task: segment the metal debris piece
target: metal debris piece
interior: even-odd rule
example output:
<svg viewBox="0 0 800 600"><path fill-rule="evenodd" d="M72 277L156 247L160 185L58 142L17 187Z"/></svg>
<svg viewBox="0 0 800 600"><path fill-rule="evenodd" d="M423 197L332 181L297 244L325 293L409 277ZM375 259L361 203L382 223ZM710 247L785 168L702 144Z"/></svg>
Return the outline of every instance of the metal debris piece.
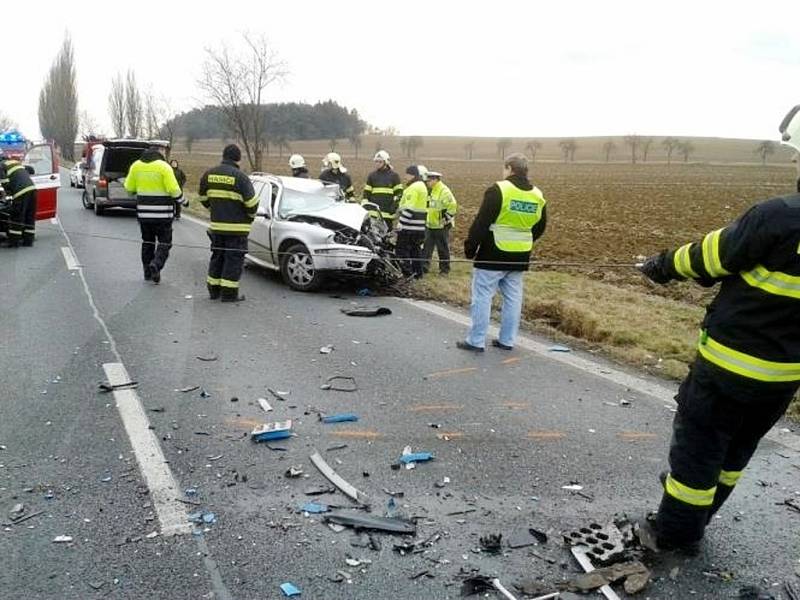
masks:
<svg viewBox="0 0 800 600"><path fill-rule="evenodd" d="M533 528L525 528L517 531L510 537L508 539L508 546L513 549L522 548L535 545L547 543L548 539L547 534Z"/></svg>
<svg viewBox="0 0 800 600"><path fill-rule="evenodd" d="M571 491L579 491L583 490L583 486L576 484L569 484L571 485L566 485L562 486L563 491L564 490Z"/></svg>
<svg viewBox="0 0 800 600"><path fill-rule="evenodd" d="M382 488L382 491L388 495L394 497L403 498L404 496L404 492L402 491L393 491L386 488Z"/></svg>
<svg viewBox="0 0 800 600"><path fill-rule="evenodd" d="M34 518L43 514L44 514L44 511L35 511L37 512L26 514L28 515L21 516L15 519L14 520L13 516L11 522L6 523L2 523L2 526L7 527L14 525L16 525Z"/></svg>
<svg viewBox="0 0 800 600"><path fill-rule="evenodd" d="M321 416L320 414L320 419L323 423L328 424L338 423L345 422L356 422L360 419L356 414L350 413L335 414L337 415Z"/></svg>
<svg viewBox="0 0 800 600"><path fill-rule="evenodd" d="M586 546L572 546L571 552L577 561L587 574L592 573L595 569L590 560L586 554ZM614 590L607 584L599 586L599 591L604 595L607 600L621 600Z"/></svg>
<svg viewBox="0 0 800 600"><path fill-rule="evenodd" d="M303 475L303 471L302 467L298 466L290 466L285 472L285 477L290 478L295 478L299 477Z"/></svg>
<svg viewBox="0 0 800 600"><path fill-rule="evenodd" d="M328 513L324 518L327 522L355 528L356 529L375 530L401 534L416 534L416 526L413 522L399 518L380 517L358 513L351 511L336 511Z"/></svg>
<svg viewBox="0 0 800 600"><path fill-rule="evenodd" d="M320 389L343 392L354 392L358 391L358 386L355 377L351 376L335 375L328 378L323 386Z"/></svg>
<svg viewBox="0 0 800 600"><path fill-rule="evenodd" d="M467 596L482 593L494 590L498 591L502 596L508 600L517 600L500 582L499 579L480 576L476 576L465 579L462 585L461 596Z"/></svg>
<svg viewBox="0 0 800 600"><path fill-rule="evenodd" d="M502 534L487 534L489 535L479 537L479 540L481 547L484 551L494 554L500 553L502 549Z"/></svg>
<svg viewBox="0 0 800 600"><path fill-rule="evenodd" d="M598 562L603 565L611 563L625 552L625 545L622 531L612 522L604 526L593 522L587 526L565 534L565 541L572 545L581 545L586 547L586 554L590 560Z"/></svg>
<svg viewBox="0 0 800 600"><path fill-rule="evenodd" d="M285 401L285 396L286 396L290 395L288 391L277 391L270 388L267 388L267 392L271 394L274 398L280 401Z"/></svg>
<svg viewBox="0 0 800 600"><path fill-rule="evenodd" d="M341 312L349 316L364 317L373 317L377 316L392 315L392 310L386 307L374 306L357 306L352 308L342 308Z"/></svg>
<svg viewBox="0 0 800 600"><path fill-rule="evenodd" d="M334 350L334 346L332 345L327 345L322 347L319 349L320 354L330 354Z"/></svg>
<svg viewBox="0 0 800 600"><path fill-rule="evenodd" d="M349 446L346 444L337 444L326 448L326 451L333 451L345 449Z"/></svg>
<svg viewBox="0 0 800 600"><path fill-rule="evenodd" d="M370 502L368 496L347 482L333 470L321 456L317 450L310 457L310 459L320 472L335 486L347 496L356 502L363 505L368 506Z"/></svg>
<svg viewBox="0 0 800 600"><path fill-rule="evenodd" d="M138 382L134 381L128 381L128 382L117 384L112 385L107 383L102 383L98 384L99 391L106 393L126 389L134 389L138 387Z"/></svg>
<svg viewBox="0 0 800 600"><path fill-rule="evenodd" d="M190 386L187 386L176 391L178 391L182 393L186 393L194 391L199 389L201 387L198 385L194 385Z"/></svg>
<svg viewBox="0 0 800 600"><path fill-rule="evenodd" d="M10 510L10 518L15 519L19 518L23 513L25 509L24 504L20 503L16 503Z"/></svg>
<svg viewBox="0 0 800 600"><path fill-rule="evenodd" d="M800 512L800 503L796 500L792 498L789 498L778 504L782 504L795 511Z"/></svg>
<svg viewBox="0 0 800 600"><path fill-rule="evenodd" d="M70 543L74 540L71 536L62 535L58 536L57 536L53 539L53 543Z"/></svg>
<svg viewBox="0 0 800 600"><path fill-rule="evenodd" d="M789 600L800 600L800 591L797 586L796 586L790 582L784 582L784 590Z"/></svg>
<svg viewBox="0 0 800 600"><path fill-rule="evenodd" d="M287 420L283 422L278 422L268 423L253 429L251 433L251 439L256 442L266 441L270 441L288 438L292 436L292 420Z"/></svg>
<svg viewBox="0 0 800 600"><path fill-rule="evenodd" d="M213 362L218 360L218 356L214 355L209 355L211 356L196 356L196 359L205 362Z"/></svg>

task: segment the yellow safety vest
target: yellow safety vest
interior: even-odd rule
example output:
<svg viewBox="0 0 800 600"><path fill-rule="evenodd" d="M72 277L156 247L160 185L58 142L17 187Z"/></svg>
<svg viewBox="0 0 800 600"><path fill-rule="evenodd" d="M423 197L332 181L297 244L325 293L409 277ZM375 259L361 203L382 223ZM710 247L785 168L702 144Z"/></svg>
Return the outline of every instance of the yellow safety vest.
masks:
<svg viewBox="0 0 800 600"><path fill-rule="evenodd" d="M495 244L502 252L530 252L533 247L532 227L541 219L542 211L546 202L540 190L535 187L531 190L522 190L507 180L496 182L502 194L502 204L500 212L495 222L490 228L493 233Z"/></svg>
<svg viewBox="0 0 800 600"><path fill-rule="evenodd" d="M451 190L443 183L439 181L431 187L428 205L427 221L426 225L428 229L443 229L448 223L452 223L452 219L457 210L457 204ZM447 214L448 218L443 217L443 212Z"/></svg>

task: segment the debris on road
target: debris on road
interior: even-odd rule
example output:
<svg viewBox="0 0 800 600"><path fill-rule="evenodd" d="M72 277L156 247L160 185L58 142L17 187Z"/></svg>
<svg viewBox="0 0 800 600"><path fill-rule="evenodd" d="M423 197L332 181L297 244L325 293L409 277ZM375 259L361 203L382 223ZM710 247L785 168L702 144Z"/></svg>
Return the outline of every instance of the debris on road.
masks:
<svg viewBox="0 0 800 600"><path fill-rule="evenodd" d="M128 381L128 382L117 384L112 385L107 383L102 383L98 384L98 390L104 393L107 393L119 390L128 389L134 389L138 387L138 382L134 381Z"/></svg>
<svg viewBox="0 0 800 600"><path fill-rule="evenodd" d="M319 389L343 392L354 392L358 391L358 386L355 377L349 376L334 375L330 377L325 382Z"/></svg>
<svg viewBox="0 0 800 600"><path fill-rule="evenodd" d="M508 600L517 600L500 582L499 579L482 576L474 576L463 580L461 591L461 596L469 596L483 593L491 591L497 591Z"/></svg>
<svg viewBox="0 0 800 600"><path fill-rule="evenodd" d="M301 595L301 590L291 583L287 582L280 585L280 588L286 597L289 597Z"/></svg>
<svg viewBox="0 0 800 600"><path fill-rule="evenodd" d="M562 345L557 344L549 347L548 349L550 352L569 353L572 351L569 347Z"/></svg>
<svg viewBox="0 0 800 600"><path fill-rule="evenodd" d="M626 536L615 523L609 523L604 526L593 522L586 526L565 535L565 540L568 544L585 546L587 555L590 560L596 561L603 565L608 565L624 554L626 550ZM627 540L632 541L632 533L626 525Z"/></svg>
<svg viewBox="0 0 800 600"><path fill-rule="evenodd" d="M571 484L562 486L563 491L564 490L571 491L581 491L583 490L583 486L576 484Z"/></svg>
<svg viewBox="0 0 800 600"><path fill-rule="evenodd" d="M200 397L203 398L207 398L211 397L211 394L206 391L206 390L201 388L200 393Z"/></svg>
<svg viewBox="0 0 800 600"><path fill-rule="evenodd" d="M263 398L259 398L258 397L257 402L264 412L268 412L272 411L272 408L267 399Z"/></svg>
<svg viewBox="0 0 800 600"><path fill-rule="evenodd" d="M267 392L271 394L274 398L280 401L285 401L285 396L289 395L289 391L284 391L274 390L271 388L267 388Z"/></svg>
<svg viewBox="0 0 800 600"><path fill-rule="evenodd" d="M525 578L513 584L516 589L527 597L536 597L532 600L544 600L550 598L557 598L561 592L553 592L553 586L548 585L530 578Z"/></svg>
<svg viewBox="0 0 800 600"><path fill-rule="evenodd" d="M357 296L361 297L365 297L374 296L374 295L373 291L369 288L362 288L356 291Z"/></svg>
<svg viewBox="0 0 800 600"><path fill-rule="evenodd" d="M800 589L796 586L790 582L786 582L784 585L784 590L789 600L800 600Z"/></svg>
<svg viewBox="0 0 800 600"><path fill-rule="evenodd" d="M390 308L378 306L356 306L352 308L342 308L341 312L349 316L362 317L371 317L387 315L393 314Z"/></svg>
<svg viewBox="0 0 800 600"><path fill-rule="evenodd" d="M384 531L389 533L408 534L416 534L416 525L411 521L395 517L380 517L359 513L352 511L335 511L325 515L326 522L332 523L357 529Z"/></svg>
<svg viewBox="0 0 800 600"><path fill-rule="evenodd" d="M357 489L346 481L333 470L321 456L317 450L310 457L310 459L320 472L335 486L347 496L356 502L365 506L369 506L369 499L367 495Z"/></svg>
<svg viewBox="0 0 800 600"><path fill-rule="evenodd" d="M327 486L318 486L311 488L307 488L304 492L305 495L312 496L327 494L331 494L336 492L335 488Z"/></svg>
<svg viewBox="0 0 800 600"><path fill-rule="evenodd" d="M489 535L479 537L479 542L482 549L486 552L493 554L499 554L502 550L502 534L487 534Z"/></svg>
<svg viewBox="0 0 800 600"><path fill-rule="evenodd" d="M408 469L414 468L417 462L426 462L434 459L434 455L429 452L412 452L410 446L406 446L403 451L399 461L402 464L406 465L407 470Z"/></svg>
<svg viewBox="0 0 800 600"><path fill-rule="evenodd" d="M13 521L21 517L25 510L25 507L23 503L18 503L13 505L9 512L9 516Z"/></svg>
<svg viewBox="0 0 800 600"><path fill-rule="evenodd" d="M752 586L745 586L740 588L738 598L741 600L776 600L775 596L759 587L754 585Z"/></svg>
<svg viewBox="0 0 800 600"><path fill-rule="evenodd" d="M207 525L216 523L217 519L215 512L201 510L187 515L187 519L192 523L200 525L205 524Z"/></svg>
<svg viewBox="0 0 800 600"><path fill-rule="evenodd" d="M319 351L320 354L328 354L332 353L334 349L335 349L333 345L327 345L320 348Z"/></svg>
<svg viewBox="0 0 800 600"><path fill-rule="evenodd" d="M207 356L196 356L196 359L205 362L213 362L218 360L218 356L214 355L211 355Z"/></svg>
<svg viewBox="0 0 800 600"><path fill-rule="evenodd" d="M444 476L442 480L443 481L438 481L434 483L435 487L440 489L446 487L451 481L449 477L445 476Z"/></svg>
<svg viewBox="0 0 800 600"><path fill-rule="evenodd" d="M279 440L288 438L292 436L292 420L287 420L282 422L267 423L261 426L254 428L251 433L251 439L256 442Z"/></svg>
<svg viewBox="0 0 800 600"><path fill-rule="evenodd" d="M194 391L199 389L201 387L198 385L190 385L192 386L187 386L183 388L178 389L177 391L182 393L186 393Z"/></svg>
<svg viewBox="0 0 800 600"><path fill-rule="evenodd" d="M800 502L792 498L788 498L781 503L776 503L780 505L782 504L795 511L800 512Z"/></svg>
<svg viewBox="0 0 800 600"><path fill-rule="evenodd" d="M320 419L323 423L328 424L338 423L345 422L356 422L360 419L356 414L350 413L335 414L337 415L324 416L320 415Z"/></svg>
<svg viewBox="0 0 800 600"><path fill-rule="evenodd" d="M350 541L350 545L354 547L365 548L369 548L376 551L380 551L382 548L381 544L377 537L370 533L360 533L353 536Z"/></svg>
<svg viewBox="0 0 800 600"><path fill-rule="evenodd" d="M303 475L303 471L302 467L297 466L290 466L285 472L285 477L290 478L297 478Z"/></svg>
<svg viewBox="0 0 800 600"><path fill-rule="evenodd" d="M337 444L326 448L326 451L335 451L345 449L348 447L348 444Z"/></svg>
<svg viewBox="0 0 800 600"><path fill-rule="evenodd" d="M61 535L57 536L53 539L53 543L69 543L73 542L73 538L71 536Z"/></svg>
<svg viewBox="0 0 800 600"><path fill-rule="evenodd" d="M45 513L42 511L35 511L37 512L30 513L26 515L22 515L16 518L10 516L11 521L6 523L2 523L2 526L8 527L22 523L39 516Z"/></svg>
<svg viewBox="0 0 800 600"><path fill-rule="evenodd" d="M540 544L546 544L548 540L547 534L534 528L525 528L517 531L510 537L509 537L507 542L509 547L513 549L517 549Z"/></svg>
<svg viewBox="0 0 800 600"><path fill-rule="evenodd" d="M316 514L327 513L330 509L327 505L319 503L312 502L308 502L301 506L301 511L312 514Z"/></svg>

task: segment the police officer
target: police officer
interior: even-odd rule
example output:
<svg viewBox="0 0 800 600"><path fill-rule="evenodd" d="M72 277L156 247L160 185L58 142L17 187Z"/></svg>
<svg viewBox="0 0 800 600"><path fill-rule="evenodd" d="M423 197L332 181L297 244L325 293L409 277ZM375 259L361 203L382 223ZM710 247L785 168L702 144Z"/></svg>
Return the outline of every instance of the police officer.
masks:
<svg viewBox="0 0 800 600"><path fill-rule="evenodd" d="M182 193L185 186L187 178L185 172L181 169L177 160L173 158L169 163L174 173ZM178 201L175 205L175 220L179 220L181 217L182 202Z"/></svg>
<svg viewBox="0 0 800 600"><path fill-rule="evenodd" d="M382 217L387 226L391 230L397 210L398 203L403 191L403 186L399 174L394 171L390 163L390 155L384 150L379 150L375 155L373 160L376 166L375 170L368 175L363 191L363 202L370 202L376 204L379 208L379 214L371 213L375 217Z"/></svg>
<svg viewBox="0 0 800 600"><path fill-rule="evenodd" d="M405 171L406 185L398 207L396 256L401 262L401 268L406 276L422 277L424 272L422 254L422 247L425 237L425 226L427 217L428 191L425 182L427 178L427 168L422 165L411 165Z"/></svg>
<svg viewBox="0 0 800 600"><path fill-rule="evenodd" d="M484 352L493 298L499 287L503 299L501 324L498 338L492 341L493 347L512 351L519 326L523 301L523 273L529 269L530 257L534 243L544 232L546 227L546 202L540 190L528 180L528 161L524 154L512 154L504 160L504 179L495 183L485 191L482 204L470 228L464 247L466 257L474 260L471 307L471 327L464 341L457 341L457 348L474 352Z"/></svg>
<svg viewBox="0 0 800 600"><path fill-rule="evenodd" d="M681 549L695 553L708 523L732 492L762 438L786 410L800 383L800 194L792 194L758 203L729 225L707 234L702 240L648 258L640 270L659 285L674 280L693 280L706 287L720 283L719 291L707 309L697 347L697 355L689 373L679 389L669 457L670 471L662 475L663 495L654 524L641 523L640 539L654 549Z"/></svg>
<svg viewBox="0 0 800 600"><path fill-rule="evenodd" d="M319 178L321 181L338 184L347 201L353 201L354 197L354 189L351 178L346 168L343 167L341 158L339 154L334 152L329 152L323 160L323 165L324 169L321 173Z"/></svg>
<svg viewBox="0 0 800 600"><path fill-rule="evenodd" d="M309 178L309 172L304 157L298 154L293 154L289 159L289 166L292 172L292 177L301 178Z"/></svg>
<svg viewBox="0 0 800 600"><path fill-rule="evenodd" d="M450 270L450 258L449 239L457 209L457 204L454 196L449 187L442 182L442 174L434 171L428 171L426 183L429 193L425 238L423 254L425 259L424 266L424 272L428 271L434 248L437 252L439 257L439 275L447 275Z"/></svg>
<svg viewBox="0 0 800 600"><path fill-rule="evenodd" d="M247 246L248 235L257 210L258 200L250 179L239 168L238 164L241 160L241 152L238 146L232 144L224 147L221 164L205 172L200 181L199 192L201 203L210 210L210 223L208 233L211 243L211 256L208 269L207 286L211 300L219 298L224 302L237 302L245 299L244 295L239 295L239 283L242 272Z"/></svg>
<svg viewBox="0 0 800 600"><path fill-rule="evenodd" d="M172 226L175 214L175 202L183 202L181 190L172 167L165 161L160 148L153 147L143 152L139 159L132 164L125 179L124 186L128 192L137 196L137 214L142 238L141 257L145 280L158 284L161 279L161 273L169 256L172 239Z"/></svg>
<svg viewBox="0 0 800 600"><path fill-rule="evenodd" d="M36 198L36 188L27 169L19 161L6 158L0 150L0 184L3 188L10 203L6 221L8 238L6 243L7 247L16 247L20 245L29 247L34 245L35 233Z"/></svg>

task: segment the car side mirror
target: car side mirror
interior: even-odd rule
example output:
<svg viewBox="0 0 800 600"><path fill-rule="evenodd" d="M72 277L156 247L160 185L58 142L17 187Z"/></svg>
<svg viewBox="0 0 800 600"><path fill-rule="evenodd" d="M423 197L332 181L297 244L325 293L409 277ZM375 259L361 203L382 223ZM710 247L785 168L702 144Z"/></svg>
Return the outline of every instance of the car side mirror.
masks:
<svg viewBox="0 0 800 600"><path fill-rule="evenodd" d="M34 167L29 165L25 165L25 170L31 175L35 175L35 171Z"/></svg>

